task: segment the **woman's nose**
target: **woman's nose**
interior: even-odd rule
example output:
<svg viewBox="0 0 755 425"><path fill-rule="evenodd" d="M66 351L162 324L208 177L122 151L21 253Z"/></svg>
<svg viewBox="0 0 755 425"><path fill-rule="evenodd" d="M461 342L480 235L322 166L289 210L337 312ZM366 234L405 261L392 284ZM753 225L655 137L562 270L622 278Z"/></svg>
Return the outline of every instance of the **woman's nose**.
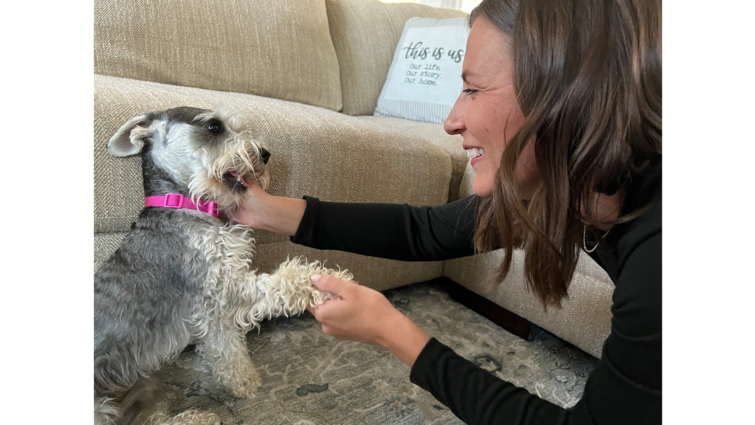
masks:
<svg viewBox="0 0 755 425"><path fill-rule="evenodd" d="M444 123L444 128L445 132L451 135L459 134L465 130L464 117L464 112L466 106L462 105L461 96L460 96L455 103L451 111L446 119Z"/></svg>

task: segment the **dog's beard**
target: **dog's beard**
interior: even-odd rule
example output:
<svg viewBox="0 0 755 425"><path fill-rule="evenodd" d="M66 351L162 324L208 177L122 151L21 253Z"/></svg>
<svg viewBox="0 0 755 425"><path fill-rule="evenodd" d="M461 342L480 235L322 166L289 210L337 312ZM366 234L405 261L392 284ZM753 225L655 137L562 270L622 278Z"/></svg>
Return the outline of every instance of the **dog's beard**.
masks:
<svg viewBox="0 0 755 425"><path fill-rule="evenodd" d="M253 140L241 137L236 137L223 144L222 151L215 155L206 149L202 149L199 154L203 170L194 174L189 183L189 189L192 199L195 203L199 200L211 200L217 203L221 211L228 212L233 212L239 207L243 200L248 184L255 180L264 190L269 186L269 174L261 158L260 146Z"/></svg>

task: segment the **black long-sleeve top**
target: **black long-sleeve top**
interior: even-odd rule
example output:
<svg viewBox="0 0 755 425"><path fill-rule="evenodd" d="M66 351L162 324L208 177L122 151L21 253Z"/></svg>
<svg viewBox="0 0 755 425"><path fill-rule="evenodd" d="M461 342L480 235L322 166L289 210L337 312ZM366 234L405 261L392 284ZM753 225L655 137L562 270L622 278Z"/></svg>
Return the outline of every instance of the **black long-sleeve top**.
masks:
<svg viewBox="0 0 755 425"><path fill-rule="evenodd" d="M564 409L496 377L458 355L434 338L427 343L411 369L410 380L428 391L468 424L500 424L523 425L577 424L646 425L661 423L661 376L662 372L661 315L661 164L659 160L637 176L627 190L622 208L623 215L649 205L641 216L627 223L614 226L591 256L614 280L611 332L604 345L601 358L588 378L581 400L572 408ZM477 198L473 195L438 207L416 207L394 204L353 204L321 202L315 198L306 197L307 207L293 242L321 249L335 249L377 257L409 261L445 260L474 254L472 239ZM588 235L588 246L594 246Z"/></svg>

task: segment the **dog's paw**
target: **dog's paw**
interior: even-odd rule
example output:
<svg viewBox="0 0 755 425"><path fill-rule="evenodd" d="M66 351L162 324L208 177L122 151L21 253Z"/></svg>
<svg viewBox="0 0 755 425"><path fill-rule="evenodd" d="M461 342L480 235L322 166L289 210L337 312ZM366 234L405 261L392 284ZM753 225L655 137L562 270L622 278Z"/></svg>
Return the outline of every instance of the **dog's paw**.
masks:
<svg viewBox="0 0 755 425"><path fill-rule="evenodd" d="M232 394L237 397L242 398L251 398L255 397L257 389L261 386L261 382L248 379L241 382L235 387L231 389Z"/></svg>
<svg viewBox="0 0 755 425"><path fill-rule="evenodd" d="M337 297L330 293L321 291L317 289L312 284L311 288L310 299L310 306L315 307L324 303L326 301ZM353 281L353 274L346 270L338 270L322 268L317 271L316 274L327 275L332 275L344 281Z"/></svg>
<svg viewBox="0 0 755 425"><path fill-rule="evenodd" d="M336 298L332 294L315 289L313 289L310 295L310 299L309 306L312 307L316 307L323 304L325 301Z"/></svg>
<svg viewBox="0 0 755 425"><path fill-rule="evenodd" d="M257 394L257 390L262 384L262 380L257 370L252 367L238 368L229 379L224 380L225 385L234 397L243 398L253 398Z"/></svg>

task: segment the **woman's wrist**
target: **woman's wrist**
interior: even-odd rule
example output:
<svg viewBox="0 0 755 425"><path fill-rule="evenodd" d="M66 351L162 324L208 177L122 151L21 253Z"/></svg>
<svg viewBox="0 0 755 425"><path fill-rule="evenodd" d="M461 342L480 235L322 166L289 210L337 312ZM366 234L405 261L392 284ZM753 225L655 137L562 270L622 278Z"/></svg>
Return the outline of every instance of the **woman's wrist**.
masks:
<svg viewBox="0 0 755 425"><path fill-rule="evenodd" d="M390 350L392 354L411 368L419 355L430 339L428 335L407 317L396 310L397 315L389 322L390 326L385 329L380 345Z"/></svg>
<svg viewBox="0 0 755 425"><path fill-rule="evenodd" d="M258 211L258 215L259 224L257 228L289 236L294 236L302 219L306 206L306 201L303 199L298 199L269 195L266 196L270 197L264 201Z"/></svg>
<svg viewBox="0 0 755 425"><path fill-rule="evenodd" d="M248 186L246 197L242 205L230 214L230 218L235 222L256 229L265 230L294 237L306 209L306 201L302 199L296 199L271 195L264 191L255 181Z"/></svg>

